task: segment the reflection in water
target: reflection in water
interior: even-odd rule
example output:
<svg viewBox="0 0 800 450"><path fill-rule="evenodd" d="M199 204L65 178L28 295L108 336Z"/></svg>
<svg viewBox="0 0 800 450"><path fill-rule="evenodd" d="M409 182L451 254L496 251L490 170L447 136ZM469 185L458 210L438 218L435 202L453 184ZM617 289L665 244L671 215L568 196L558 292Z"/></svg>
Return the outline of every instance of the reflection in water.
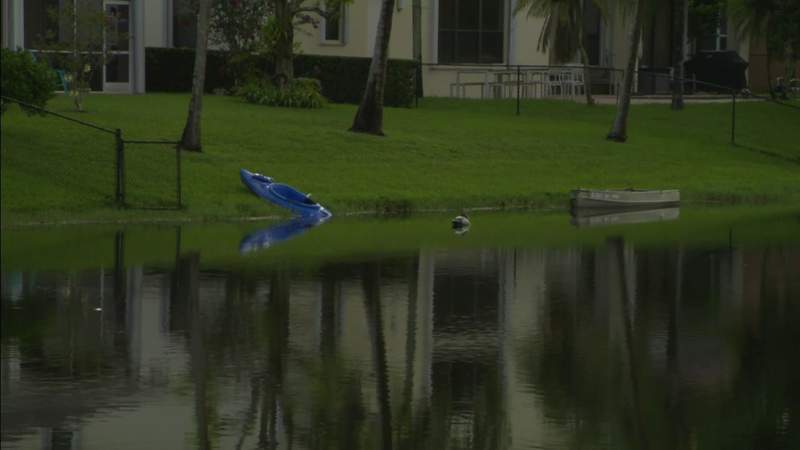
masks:
<svg viewBox="0 0 800 450"><path fill-rule="evenodd" d="M590 227L629 224L636 224L657 222L677 220L680 215L680 208L676 207L670 207L668 208L646 209L623 209L625 208L614 209L575 210L571 219L572 224L579 227Z"/></svg>
<svg viewBox="0 0 800 450"><path fill-rule="evenodd" d="M307 217L298 217L288 221L249 233L241 240L239 248L241 254L245 254L271 247L278 243L291 239L298 236L306 231L327 221L329 217L320 218L320 217L309 216Z"/></svg>
<svg viewBox="0 0 800 450"><path fill-rule="evenodd" d="M4 448L81 449L129 448L460 449L564 448L667 449L795 449L800 435L800 365L795 355L800 331L800 249L790 246L712 248L676 246L640 248L615 238L594 247L451 250L422 249L416 254L359 261L349 260L296 271L285 266L245 270L204 266L201 253L179 253L173 266L126 267L119 233L113 267L71 272L2 272L2 439Z"/></svg>

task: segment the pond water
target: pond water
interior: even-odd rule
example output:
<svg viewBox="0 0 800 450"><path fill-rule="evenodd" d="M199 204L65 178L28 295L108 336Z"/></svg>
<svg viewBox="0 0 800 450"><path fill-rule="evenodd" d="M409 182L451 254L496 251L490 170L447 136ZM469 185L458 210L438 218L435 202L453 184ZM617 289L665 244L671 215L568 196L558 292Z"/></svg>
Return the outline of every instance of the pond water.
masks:
<svg viewBox="0 0 800 450"><path fill-rule="evenodd" d="M303 449L800 449L800 210L710 209L660 212L649 216L611 216L574 219L562 214L485 214L474 217L471 231L458 235L449 230L448 217L430 216L388 220L336 218L319 227L255 223L175 226L83 227L4 230L2 265L2 447L12 449L254 449L258 448Z"/></svg>

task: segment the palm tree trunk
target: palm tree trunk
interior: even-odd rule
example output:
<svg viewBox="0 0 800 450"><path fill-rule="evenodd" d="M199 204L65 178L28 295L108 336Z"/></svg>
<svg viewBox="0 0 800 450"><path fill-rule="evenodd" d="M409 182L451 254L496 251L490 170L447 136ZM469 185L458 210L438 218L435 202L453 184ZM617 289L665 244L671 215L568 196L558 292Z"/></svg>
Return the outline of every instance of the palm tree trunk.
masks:
<svg viewBox="0 0 800 450"><path fill-rule="evenodd" d="M627 122L630 106L634 73L636 69L637 55L639 47L641 36L643 18L646 0L637 0L636 14L631 36L629 51L629 60L624 74L622 90L617 106L617 113L611 132L607 135L607 139L619 142L625 142L627 138Z"/></svg>
<svg viewBox="0 0 800 450"><path fill-rule="evenodd" d="M210 0L198 0L198 12L197 35L192 92L187 119L180 142L179 147L187 150L198 151L202 151L201 140L201 126L202 100L204 89L206 66L206 57L208 41L209 6Z"/></svg>
<svg viewBox="0 0 800 450"><path fill-rule="evenodd" d="M584 92L587 106L593 106L595 103L591 93L591 89L592 85L591 80L590 61L585 47L584 20L586 13L586 5L584 1L580 0L578 8L579 15L577 22L577 31L578 35L577 44L583 66L584 86Z"/></svg>
<svg viewBox="0 0 800 450"><path fill-rule="evenodd" d="M395 0L383 0L377 30L374 50L364 94L350 131L383 135L383 100L386 75L389 42L391 34L392 22Z"/></svg>
<svg viewBox="0 0 800 450"><path fill-rule="evenodd" d="M590 66L588 54L587 53L582 39L579 44L581 56L583 64L584 80L584 87L586 102L586 106L593 106L595 103L591 91L592 83Z"/></svg>
<svg viewBox="0 0 800 450"><path fill-rule="evenodd" d="M766 70L768 90L770 97L774 100L776 96L774 91L772 82L771 65L771 58L769 46L767 46L766 53Z"/></svg>
<svg viewBox="0 0 800 450"><path fill-rule="evenodd" d="M416 74L416 97L422 97L423 92L422 85L422 69L421 65L422 61L422 28L421 5L422 0L412 0L412 46L413 60L417 63Z"/></svg>
<svg viewBox="0 0 800 450"><path fill-rule="evenodd" d="M672 6L673 22L672 39L673 51L672 96L671 108L674 110L682 110L684 106L684 101L683 97L684 89L684 57L685 41L685 16L688 4L686 0L674 0Z"/></svg>
<svg viewBox="0 0 800 450"><path fill-rule="evenodd" d="M278 22L280 27L280 32L275 45L275 64L273 82L280 88L285 87L294 77L293 62L294 40L294 26L293 22L294 16L290 2L283 0L274 1L275 9L275 18Z"/></svg>

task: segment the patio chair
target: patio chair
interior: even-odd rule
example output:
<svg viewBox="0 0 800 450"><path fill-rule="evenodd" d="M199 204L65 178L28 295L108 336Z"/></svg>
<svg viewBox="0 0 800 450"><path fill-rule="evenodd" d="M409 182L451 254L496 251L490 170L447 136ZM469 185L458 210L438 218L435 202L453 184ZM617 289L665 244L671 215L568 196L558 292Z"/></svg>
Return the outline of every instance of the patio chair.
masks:
<svg viewBox="0 0 800 450"><path fill-rule="evenodd" d="M564 92L563 75L562 71L557 69L549 69L545 77L547 96L562 96Z"/></svg>
<svg viewBox="0 0 800 450"><path fill-rule="evenodd" d="M535 70L531 71L525 72L522 84L522 96L526 98L542 98L548 96L549 82L548 71Z"/></svg>
<svg viewBox="0 0 800 450"><path fill-rule="evenodd" d="M63 69L55 69L58 78L58 82L56 86L62 88L64 93L67 94L69 93L69 82Z"/></svg>

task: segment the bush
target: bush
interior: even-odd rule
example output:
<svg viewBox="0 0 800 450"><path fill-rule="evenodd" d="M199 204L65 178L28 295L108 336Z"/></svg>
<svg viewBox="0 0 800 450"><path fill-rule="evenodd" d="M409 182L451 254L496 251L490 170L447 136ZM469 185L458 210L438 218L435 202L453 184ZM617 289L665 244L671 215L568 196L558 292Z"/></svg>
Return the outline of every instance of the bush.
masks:
<svg viewBox="0 0 800 450"><path fill-rule="evenodd" d="M359 103L362 98L371 60L370 58L323 56L299 54L294 57L295 76L319 79L322 95L330 101L340 103ZM146 48L146 90L153 92L187 92L191 90L194 50L189 48ZM269 79L272 72L272 64L264 55L252 54L247 56L233 55L226 51L209 51L208 56L205 88L209 93L221 88L232 92L241 82L241 78L253 77L265 79ZM415 62L408 60L389 60L384 100L385 106L411 106L415 93Z"/></svg>
<svg viewBox="0 0 800 450"><path fill-rule="evenodd" d="M191 91L194 63L194 49L188 48L147 48L145 54L145 89L149 92L187 92ZM227 52L216 50L207 50L205 89L209 93L219 88L229 89L233 86L229 81L228 71L225 69L228 62Z"/></svg>
<svg viewBox="0 0 800 450"><path fill-rule="evenodd" d="M49 99L53 98L57 79L54 71L44 62L36 61L30 53L24 51L16 52L4 48L0 50L0 64L2 68L2 77L0 77L0 91L3 96L26 102L32 105L43 108ZM23 108L29 115L39 112L30 108ZM4 112L7 107L6 102L1 102L0 112Z"/></svg>
<svg viewBox="0 0 800 450"><path fill-rule="evenodd" d="M311 55L297 55L295 59L295 73L320 79L322 87L322 94L331 101L341 103L360 103L362 98L368 75L372 58L342 57ZM384 105L410 107L414 101L415 89L414 79L416 64L409 60L389 60L384 95Z"/></svg>
<svg viewBox="0 0 800 450"><path fill-rule="evenodd" d="M323 106L325 100L321 93L321 88L318 80L306 78L297 78L293 80L283 89L278 88L268 81L262 80L253 80L245 84L237 90L237 94L241 96L248 102L270 106L306 108L319 108Z"/></svg>

